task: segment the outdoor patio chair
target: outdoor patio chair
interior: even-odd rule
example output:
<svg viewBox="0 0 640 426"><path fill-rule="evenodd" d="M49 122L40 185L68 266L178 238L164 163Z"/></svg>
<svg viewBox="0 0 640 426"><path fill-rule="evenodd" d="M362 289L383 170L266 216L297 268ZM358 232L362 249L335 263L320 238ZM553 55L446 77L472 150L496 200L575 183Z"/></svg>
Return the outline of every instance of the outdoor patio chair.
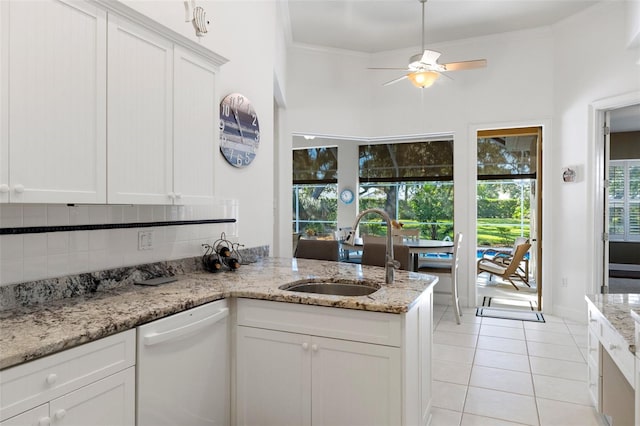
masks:
<svg viewBox="0 0 640 426"><path fill-rule="evenodd" d="M449 275L451 280L451 287L452 301L457 324L461 324L460 317L462 315L459 304L458 287L458 271L461 243L463 238L462 233L455 234L452 257L446 261L437 259L431 262L427 262L423 264L418 268L418 272L437 275L444 274Z"/></svg>
<svg viewBox="0 0 640 426"><path fill-rule="evenodd" d="M517 237L514 242L513 248L508 252L491 248L484 250L481 259L487 259L504 266L508 265L510 263L517 246L521 244L528 243L529 239L525 237ZM529 284L529 259L525 256L519 266L518 264L518 277L528 284Z"/></svg>
<svg viewBox="0 0 640 426"><path fill-rule="evenodd" d="M477 273L488 272L491 278L494 274L495 275L512 284L516 290L519 290L518 286L513 282L512 278L516 277L529 287L528 279L521 270L520 265L532 244L526 243L521 244L517 245L511 258L508 264L505 264L484 258L479 259L477 263Z"/></svg>
<svg viewBox="0 0 640 426"><path fill-rule="evenodd" d="M335 261L339 261L339 242L336 240L323 240L303 239L299 239L297 245L294 257L300 258Z"/></svg>
<svg viewBox="0 0 640 426"><path fill-rule="evenodd" d="M392 235L395 236L399 236L416 241L420 239L420 229L416 228L412 229L406 229L402 228L400 229L392 229Z"/></svg>

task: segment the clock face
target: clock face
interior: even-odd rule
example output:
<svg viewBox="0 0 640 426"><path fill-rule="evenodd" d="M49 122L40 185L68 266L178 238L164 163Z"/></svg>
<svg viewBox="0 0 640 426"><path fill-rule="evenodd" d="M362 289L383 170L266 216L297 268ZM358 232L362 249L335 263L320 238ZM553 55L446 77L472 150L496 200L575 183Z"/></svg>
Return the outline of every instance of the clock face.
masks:
<svg viewBox="0 0 640 426"><path fill-rule="evenodd" d="M255 158L259 144L260 139L259 124L256 112L248 99L240 93L233 93L226 96L222 101L220 105L220 150L227 162L236 167L244 167L249 165Z"/></svg>
<svg viewBox="0 0 640 426"><path fill-rule="evenodd" d="M352 191L348 189L344 189L340 194L340 198L342 202L346 204L350 204L354 199L354 195Z"/></svg>

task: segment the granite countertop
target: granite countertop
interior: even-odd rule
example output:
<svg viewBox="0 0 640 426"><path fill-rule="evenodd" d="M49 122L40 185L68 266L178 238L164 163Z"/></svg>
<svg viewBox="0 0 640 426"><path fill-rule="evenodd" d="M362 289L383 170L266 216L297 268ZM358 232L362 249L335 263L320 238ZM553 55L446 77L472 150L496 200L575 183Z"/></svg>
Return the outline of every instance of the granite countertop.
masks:
<svg viewBox="0 0 640 426"><path fill-rule="evenodd" d="M636 354L635 339L635 330L634 311L638 312L638 322L640 319L640 294L598 294L596 295L587 295L585 298L599 310L610 324L625 340L629 344L629 349L632 353Z"/></svg>
<svg viewBox="0 0 640 426"><path fill-rule="evenodd" d="M64 299L32 306L20 307L0 312L0 370L12 366L107 336L209 302L229 297L238 297L400 314L408 311L421 293L435 283L438 278L428 275L396 270L395 281L391 286L384 283L384 269L354 264L290 258L264 258L255 263L242 266L238 271L217 273L195 272L177 275L178 281L154 287L129 285L78 297ZM313 277L334 279L363 280L380 284L382 288L369 296L350 297L290 292L277 288L282 284Z"/></svg>

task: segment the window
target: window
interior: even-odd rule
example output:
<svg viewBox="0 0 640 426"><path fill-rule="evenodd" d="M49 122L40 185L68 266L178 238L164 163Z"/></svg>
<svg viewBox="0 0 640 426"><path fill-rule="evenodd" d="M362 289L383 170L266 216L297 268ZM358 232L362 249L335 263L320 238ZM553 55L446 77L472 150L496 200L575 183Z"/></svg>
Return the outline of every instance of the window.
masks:
<svg viewBox="0 0 640 426"><path fill-rule="evenodd" d="M360 211L370 208L379 208L388 212L390 216L403 223L405 228L420 228L422 236L431 239L453 238L453 140L432 141L363 145L359 147L359 168L360 184L359 193ZM361 222L361 233L379 235L387 233L379 217L373 217L370 222Z"/></svg>
<svg viewBox="0 0 640 426"><path fill-rule="evenodd" d="M612 241L640 241L640 160L611 160L609 170L609 239Z"/></svg>
<svg viewBox="0 0 640 426"><path fill-rule="evenodd" d="M319 148L297 149L293 150L293 233L304 233L309 236L319 236L332 234L337 228L337 147L317 147Z"/></svg>

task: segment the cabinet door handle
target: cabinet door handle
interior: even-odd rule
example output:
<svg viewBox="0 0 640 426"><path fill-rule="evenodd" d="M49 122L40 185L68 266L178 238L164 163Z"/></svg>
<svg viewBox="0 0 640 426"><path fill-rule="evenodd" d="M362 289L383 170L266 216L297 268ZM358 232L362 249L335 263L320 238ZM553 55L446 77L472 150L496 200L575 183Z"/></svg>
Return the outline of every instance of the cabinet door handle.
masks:
<svg viewBox="0 0 640 426"><path fill-rule="evenodd" d="M57 380L57 374L53 373L51 373L45 379L47 384L50 385L50 386L55 384Z"/></svg>
<svg viewBox="0 0 640 426"><path fill-rule="evenodd" d="M302 346L303 350L308 350L309 346L310 345L306 342L305 342L301 344L303 345Z"/></svg>
<svg viewBox="0 0 640 426"><path fill-rule="evenodd" d="M50 426L51 422L51 421L50 417L43 417L38 420L38 426Z"/></svg>
<svg viewBox="0 0 640 426"><path fill-rule="evenodd" d="M24 191L24 186L20 184L16 184L14 187L14 191L17 193L23 193Z"/></svg>
<svg viewBox="0 0 640 426"><path fill-rule="evenodd" d="M182 198L182 194L180 193L175 193L175 197L176 199L180 199Z"/></svg>
<svg viewBox="0 0 640 426"><path fill-rule="evenodd" d="M57 420L62 420L66 415L66 410L62 409L60 409L55 412L54 417Z"/></svg>
<svg viewBox="0 0 640 426"><path fill-rule="evenodd" d="M9 192L9 186L6 184L1 184L0 187L0 193L5 193Z"/></svg>
<svg viewBox="0 0 640 426"><path fill-rule="evenodd" d="M312 351L317 352L318 350L319 349L317 344L313 344L312 347Z"/></svg>

